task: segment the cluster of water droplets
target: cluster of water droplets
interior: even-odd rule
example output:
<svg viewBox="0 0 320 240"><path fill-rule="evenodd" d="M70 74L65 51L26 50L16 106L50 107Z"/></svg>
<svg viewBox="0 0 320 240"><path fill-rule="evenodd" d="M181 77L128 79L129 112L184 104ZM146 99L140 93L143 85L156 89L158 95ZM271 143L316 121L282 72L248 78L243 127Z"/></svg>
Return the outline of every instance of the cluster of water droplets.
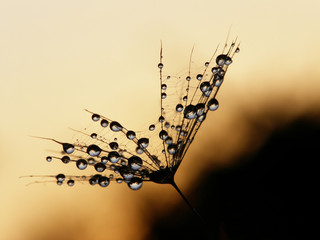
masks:
<svg viewBox="0 0 320 240"><path fill-rule="evenodd" d="M46 161L60 160L64 164L74 164L77 169L84 171L91 169L94 173L90 175L65 175L61 173L55 176L58 185L66 184L71 187L77 182L87 182L91 185L98 185L105 188L113 181L120 183L125 182L131 189L136 190L140 189L144 181L151 181L159 183L171 183L174 175L202 123L206 118L208 111L214 111L218 109L219 105L216 95L224 80L225 75L235 53L239 51L239 47L233 42L229 47L226 53L222 53L204 64L197 73L191 72L190 67L188 72L179 76L164 75L165 66L162 61L162 48L160 55L160 62L158 66L160 73L160 98L161 103L159 116L156 121L148 126L146 131L138 132L128 129L120 124L119 122L90 111L92 121L98 131L90 132L86 130L73 130L80 134L74 143L65 143L49 138L45 138L61 145L63 154L59 156L47 156Z"/></svg>

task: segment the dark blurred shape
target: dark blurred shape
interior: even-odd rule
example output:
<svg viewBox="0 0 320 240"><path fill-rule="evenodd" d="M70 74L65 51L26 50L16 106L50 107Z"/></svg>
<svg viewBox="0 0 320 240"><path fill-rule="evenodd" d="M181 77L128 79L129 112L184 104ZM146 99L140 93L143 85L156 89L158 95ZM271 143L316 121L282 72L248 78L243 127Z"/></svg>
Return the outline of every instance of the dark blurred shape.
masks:
<svg viewBox="0 0 320 240"><path fill-rule="evenodd" d="M273 132L262 147L254 154L238 160L238 165L230 168L209 173L199 186L194 186L194 190L186 195L193 196L192 202L206 221L209 227L204 227L181 200L175 211L157 221L154 226L149 239L205 239L205 228L210 230L210 239L231 240L261 240L288 239L292 240L301 239L308 239L312 232L313 219L318 216L315 212L317 202L316 197L318 190L318 169L320 137L320 124L313 121L300 119L285 127L277 129ZM319 233L311 238L318 239Z"/></svg>

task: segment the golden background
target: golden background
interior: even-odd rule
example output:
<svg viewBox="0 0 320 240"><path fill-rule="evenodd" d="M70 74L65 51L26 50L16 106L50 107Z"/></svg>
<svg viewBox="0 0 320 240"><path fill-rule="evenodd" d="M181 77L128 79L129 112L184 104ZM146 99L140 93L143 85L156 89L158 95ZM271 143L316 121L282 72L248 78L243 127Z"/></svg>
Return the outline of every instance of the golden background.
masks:
<svg viewBox="0 0 320 240"><path fill-rule="evenodd" d="M267 1L243 0L218 1L202 0L193 1L151 0L136 1L80 0L27 0L1 0L0 5L0 104L1 110L0 135L0 239L8 240L69 239L144 239L155 216L171 211L174 204L184 204L172 187L146 183L139 192L132 191L125 185L112 184L106 189L91 187L85 184L68 187L59 187L54 183L25 185L31 180L18 177L31 174L55 174L64 171L64 166L57 162L48 164L45 160L49 150L56 149L56 144L28 137L34 135L68 140L72 135L68 127L79 128L85 126L90 120L84 108L97 112L117 120L133 129L139 129L152 122L159 111L159 75L157 66L159 59L160 40L163 40L164 62L176 71L187 67L191 48L195 45L194 61L201 64L209 59L219 43L223 44L231 26L230 39L238 38L241 43L241 51L235 57L218 96L221 108L208 117L177 173L176 180L187 196L189 187L199 184L204 170L216 167L227 167L235 163L236 156L249 154L259 148L272 129L288 123L297 117L305 115L319 119L320 95L320 47L320 4L319 0L289 1ZM217 151L206 151L213 145Z"/></svg>

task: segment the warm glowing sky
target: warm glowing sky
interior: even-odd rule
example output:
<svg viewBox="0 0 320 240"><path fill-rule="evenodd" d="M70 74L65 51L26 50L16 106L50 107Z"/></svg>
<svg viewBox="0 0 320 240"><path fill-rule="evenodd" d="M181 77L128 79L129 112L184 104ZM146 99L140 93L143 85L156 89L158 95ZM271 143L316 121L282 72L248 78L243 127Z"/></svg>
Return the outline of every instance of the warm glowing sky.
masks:
<svg viewBox="0 0 320 240"><path fill-rule="evenodd" d="M320 105L320 71L318 66L320 61L320 2L316 0L291 1L268 0L221 1L199 0L195 1L151 0L136 1L80 0L1 0L0 5L0 99L2 116L0 122L0 238L17 240L36 239L67 229L71 232L91 221L94 225L82 231L75 231L85 239L103 239L105 232L97 229L105 226L101 219L109 226L108 231L109 235L119 232L111 239L122 239L138 229L137 239L147 231L147 227L142 227L139 200L146 199L151 188L147 186L137 193L129 190L125 185L113 186L106 190L84 186L76 186L72 189L58 187L54 184L25 186L26 180L17 177L28 174L57 173L63 168L60 164L48 164L43 160L48 150L56 146L27 136L34 135L71 138L67 127L82 127L87 124L88 116L82 109L86 108L110 116L133 128L138 128L153 120L152 114L158 113L158 64L160 40L163 41L165 60L175 72L187 66L191 48L195 44L195 61L206 62L219 43L223 43L231 26L230 38L238 37L241 42L241 52L237 56L227 76L227 80L220 93L221 108L211 120L220 124L219 131L214 124L205 123L202 130L191 149L190 156L204 150L210 143L201 141L211 137L213 142L219 137L230 143L231 155L245 150L250 142L246 137L251 128L246 125L246 113L250 119L261 118L262 125L268 128L298 115L316 112ZM154 190L154 207L170 206L170 199L176 200L176 194L164 186L157 186L159 190ZM183 183L186 175L197 176L198 172L188 173L188 157L177 176L185 190L189 186ZM127 231L119 231L119 223L126 224L128 220L135 220ZM170 192L163 200L157 198L162 192ZM57 223L58 216L64 219ZM149 120L145 112L151 115Z"/></svg>

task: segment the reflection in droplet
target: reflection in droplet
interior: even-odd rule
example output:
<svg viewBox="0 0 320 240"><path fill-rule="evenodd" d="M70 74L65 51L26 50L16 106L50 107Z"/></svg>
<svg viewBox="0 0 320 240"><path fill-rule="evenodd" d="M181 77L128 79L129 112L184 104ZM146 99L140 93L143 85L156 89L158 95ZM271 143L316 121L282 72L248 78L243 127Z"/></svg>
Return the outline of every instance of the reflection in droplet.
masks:
<svg viewBox="0 0 320 240"><path fill-rule="evenodd" d="M70 162L70 157L68 156L63 156L61 159L62 162L66 164Z"/></svg>
<svg viewBox="0 0 320 240"><path fill-rule="evenodd" d="M203 92L205 92L209 90L210 88L210 83L207 81L203 82L200 84L200 90Z"/></svg>
<svg viewBox="0 0 320 240"><path fill-rule="evenodd" d="M131 167L132 170L137 170L141 168L142 164L142 159L140 157L136 156L133 156L128 159L128 163L129 167Z"/></svg>
<svg viewBox="0 0 320 240"><path fill-rule="evenodd" d="M159 69L162 69L163 68L163 64L161 63L159 63L158 66Z"/></svg>
<svg viewBox="0 0 320 240"><path fill-rule="evenodd" d="M136 153L141 154L144 152L142 148L138 147L136 149Z"/></svg>
<svg viewBox="0 0 320 240"><path fill-rule="evenodd" d="M76 165L78 169L82 170L86 169L87 165L87 161L83 159L80 159L76 161Z"/></svg>
<svg viewBox="0 0 320 240"><path fill-rule="evenodd" d="M147 147L149 144L149 139L147 138L140 138L138 141L138 146L143 149Z"/></svg>
<svg viewBox="0 0 320 240"><path fill-rule="evenodd" d="M100 119L100 115L96 114L93 114L92 117L93 122L94 121L98 121Z"/></svg>
<svg viewBox="0 0 320 240"><path fill-rule="evenodd" d="M103 127L107 127L108 125L108 121L104 119L102 119L100 123L101 126Z"/></svg>
<svg viewBox="0 0 320 240"><path fill-rule="evenodd" d="M115 132L121 131L123 127L117 122L116 121L112 121L110 124L110 129Z"/></svg>
<svg viewBox="0 0 320 240"><path fill-rule="evenodd" d="M163 130L161 130L159 134L160 139L164 140L167 139L168 135L167 131Z"/></svg>
<svg viewBox="0 0 320 240"><path fill-rule="evenodd" d="M119 146L117 142L112 142L110 143L109 144L110 148L113 150L117 150Z"/></svg>
<svg viewBox="0 0 320 240"><path fill-rule="evenodd" d="M196 76L197 80L201 81L203 77L203 75L201 74L199 74Z"/></svg>
<svg viewBox="0 0 320 240"><path fill-rule="evenodd" d="M128 131L126 135L128 139L133 140L136 136L135 132L130 130L131 131Z"/></svg>
<svg viewBox="0 0 320 240"><path fill-rule="evenodd" d="M101 153L102 149L98 146L94 144L91 145L87 147L87 152L89 155L94 157L99 155Z"/></svg>
<svg viewBox="0 0 320 240"><path fill-rule="evenodd" d="M103 163L99 162L94 165L96 166L94 166L96 171L99 172L103 172L106 168L106 167Z"/></svg>
<svg viewBox="0 0 320 240"><path fill-rule="evenodd" d="M108 156L109 160L113 163L117 163L120 159L120 157L119 153L115 151L110 151L112 152L109 152Z"/></svg>
<svg viewBox="0 0 320 240"><path fill-rule="evenodd" d="M149 127L150 132L151 131L155 130L155 125L153 124L152 123Z"/></svg>
<svg viewBox="0 0 320 240"><path fill-rule="evenodd" d="M75 149L74 145L73 145L69 143L63 143L62 146L63 144L63 148L64 152L68 154L72 154L73 153Z"/></svg>
<svg viewBox="0 0 320 240"><path fill-rule="evenodd" d="M200 116L204 113L205 109L205 104L203 103L198 103L196 106L196 113L199 117Z"/></svg>
<svg viewBox="0 0 320 240"><path fill-rule="evenodd" d="M183 109L183 105L181 104L177 104L176 109L177 112L181 112Z"/></svg>
<svg viewBox="0 0 320 240"><path fill-rule="evenodd" d="M165 118L162 116L159 117L159 122L161 123L165 121Z"/></svg>
<svg viewBox="0 0 320 240"><path fill-rule="evenodd" d="M98 183L98 179L102 176L99 174L95 174L97 175L92 176L89 180L90 185L94 185Z"/></svg>
<svg viewBox="0 0 320 240"><path fill-rule="evenodd" d="M142 179L137 177L133 177L135 178L132 178L128 184L129 188L133 190L139 190L142 186Z"/></svg>
<svg viewBox="0 0 320 240"><path fill-rule="evenodd" d="M162 90L166 90L167 89L167 85L166 84L162 84L161 87Z"/></svg>
<svg viewBox="0 0 320 240"><path fill-rule="evenodd" d="M212 111L216 110L219 106L219 105L218 101L214 98L213 98L209 100L207 104L208 109Z"/></svg>
<svg viewBox="0 0 320 240"><path fill-rule="evenodd" d="M184 117L187 119L194 119L196 116L196 112L197 110L195 106L191 104L187 106L186 107L184 111Z"/></svg>

